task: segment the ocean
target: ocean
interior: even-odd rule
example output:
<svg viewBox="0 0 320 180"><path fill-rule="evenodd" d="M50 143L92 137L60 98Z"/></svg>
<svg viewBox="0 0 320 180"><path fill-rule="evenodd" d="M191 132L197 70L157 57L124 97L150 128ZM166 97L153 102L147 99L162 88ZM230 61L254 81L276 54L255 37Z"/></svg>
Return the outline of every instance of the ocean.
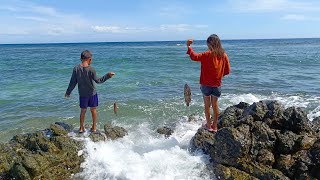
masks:
<svg viewBox="0 0 320 180"><path fill-rule="evenodd" d="M96 85L99 98L98 117L98 129L102 130L106 121L110 121L114 125L122 126L128 130L129 135L120 140L95 143L85 139L87 153L85 161L82 166L85 170L76 176L83 179L210 179L210 169L206 168L210 160L200 152L192 153L188 151L189 143L191 139L204 120L202 96L199 87L200 64L190 60L186 53L185 41L170 41L166 42L124 42L90 43L34 44L0 45L1 76L0 81L1 88L0 95L0 142L7 142L14 134L31 132L47 128L52 122L61 121L79 127L79 117L78 92L76 87L69 99L63 98L69 82L73 67L80 63L80 54L85 48L93 52L92 66L97 70L97 75L101 76L110 71L116 72L115 76L104 83ZM220 111L241 101L251 103L267 99L278 100L286 107L295 106L303 108L308 114L310 120L320 115L320 78L319 74L320 66L320 39L273 39L269 40L223 40L222 44L229 57L232 73L223 79L222 95L218 102ZM192 101L189 107L184 104L183 89L186 82L192 89ZM174 134L168 138L158 135L156 129L163 126L168 126L174 128ZM207 49L206 42L198 40L192 45L196 51L201 52ZM188 116L196 113L197 121L188 122ZM113 114L113 102L118 104L118 115ZM88 111L85 123L91 125L91 116Z"/></svg>

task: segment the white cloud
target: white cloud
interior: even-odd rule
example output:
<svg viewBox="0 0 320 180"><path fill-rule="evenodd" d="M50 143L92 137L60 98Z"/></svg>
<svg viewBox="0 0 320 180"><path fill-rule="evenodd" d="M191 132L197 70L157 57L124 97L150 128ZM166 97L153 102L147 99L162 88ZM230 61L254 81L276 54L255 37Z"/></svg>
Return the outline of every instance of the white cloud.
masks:
<svg viewBox="0 0 320 180"><path fill-rule="evenodd" d="M15 18L18 18L16 19L28 20L42 22L47 22L48 20L48 19L35 16L19 16Z"/></svg>
<svg viewBox="0 0 320 180"><path fill-rule="evenodd" d="M28 32L28 34L47 35L77 34L83 32L88 32L88 25L90 27L90 23L87 19L80 15L76 14L65 13L58 10L53 7L41 5L25 1L9 1L5 3L4 2L4 6L0 7L1 10L5 11L10 16L2 19L0 16L0 25L4 26L4 22L8 29L18 29L15 34L27 34L24 32ZM15 19L26 20L17 22ZM28 25L29 21L33 21L34 23Z"/></svg>
<svg viewBox="0 0 320 180"><path fill-rule="evenodd" d="M284 11L315 11L320 10L320 4L318 3L312 3L303 1L283 0L231 0L229 1L233 9L243 12L263 12Z"/></svg>
<svg viewBox="0 0 320 180"><path fill-rule="evenodd" d="M127 30L124 28L122 28L118 26L93 26L91 27L94 31L98 32L111 33L121 33Z"/></svg>
<svg viewBox="0 0 320 180"><path fill-rule="evenodd" d="M303 15L291 14L289 14L282 17L283 20L293 20L297 21L306 20L306 17Z"/></svg>
<svg viewBox="0 0 320 180"><path fill-rule="evenodd" d="M162 31L182 31L180 32L191 30L193 27L191 25L187 24L175 24L171 25L161 25L160 28Z"/></svg>
<svg viewBox="0 0 320 180"><path fill-rule="evenodd" d="M205 25L199 25L179 24L163 24L163 25L152 27L130 27L110 26L98 26L100 25L93 26L91 27L93 31L103 33L132 33L151 32L156 32L160 30L161 31L166 32L170 32L181 31L179 32L189 31L207 28L209 26Z"/></svg>

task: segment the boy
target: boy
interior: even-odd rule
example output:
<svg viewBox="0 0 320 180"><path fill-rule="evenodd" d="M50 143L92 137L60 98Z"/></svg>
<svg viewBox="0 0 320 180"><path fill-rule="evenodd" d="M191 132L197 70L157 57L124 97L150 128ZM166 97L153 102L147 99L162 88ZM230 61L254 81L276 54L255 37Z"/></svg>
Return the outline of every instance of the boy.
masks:
<svg viewBox="0 0 320 180"><path fill-rule="evenodd" d="M80 126L79 133L84 133L84 121L87 107L90 107L92 118L93 123L92 125L91 132L96 132L96 123L97 115L96 108L98 105L98 97L94 83L95 82L99 84L104 82L116 74L112 72L107 73L107 74L100 78L96 77L96 72L94 68L90 66L92 61L92 53L88 50L86 50L81 53L81 61L82 63L74 67L73 71L68 88L65 94L65 97L69 97L72 91L78 83L78 87L80 106L81 110L80 117Z"/></svg>

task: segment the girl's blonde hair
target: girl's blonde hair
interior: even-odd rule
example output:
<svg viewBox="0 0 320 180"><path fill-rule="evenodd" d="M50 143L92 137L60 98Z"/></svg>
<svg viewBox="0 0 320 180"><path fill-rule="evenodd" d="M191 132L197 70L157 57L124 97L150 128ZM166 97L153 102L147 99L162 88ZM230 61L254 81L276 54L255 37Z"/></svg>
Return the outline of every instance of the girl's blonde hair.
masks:
<svg viewBox="0 0 320 180"><path fill-rule="evenodd" d="M210 51L212 52L213 56L217 56L221 58L224 57L225 52L223 48L222 47L220 39L216 34L214 34L210 35L207 39L207 45Z"/></svg>

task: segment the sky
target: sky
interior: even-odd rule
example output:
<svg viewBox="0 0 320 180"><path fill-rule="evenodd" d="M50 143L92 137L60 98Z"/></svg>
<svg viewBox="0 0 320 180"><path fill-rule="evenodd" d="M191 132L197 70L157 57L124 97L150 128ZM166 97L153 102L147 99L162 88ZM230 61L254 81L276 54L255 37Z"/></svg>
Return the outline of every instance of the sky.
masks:
<svg viewBox="0 0 320 180"><path fill-rule="evenodd" d="M175 0L92 0L88 1L78 0L0 0L0 44L23 43L43 43L78 42L159 41L167 41L193 39L206 39L209 35L214 33L219 35L221 39L261 39L284 38L320 38L320 0L203 0L199 1Z"/></svg>

